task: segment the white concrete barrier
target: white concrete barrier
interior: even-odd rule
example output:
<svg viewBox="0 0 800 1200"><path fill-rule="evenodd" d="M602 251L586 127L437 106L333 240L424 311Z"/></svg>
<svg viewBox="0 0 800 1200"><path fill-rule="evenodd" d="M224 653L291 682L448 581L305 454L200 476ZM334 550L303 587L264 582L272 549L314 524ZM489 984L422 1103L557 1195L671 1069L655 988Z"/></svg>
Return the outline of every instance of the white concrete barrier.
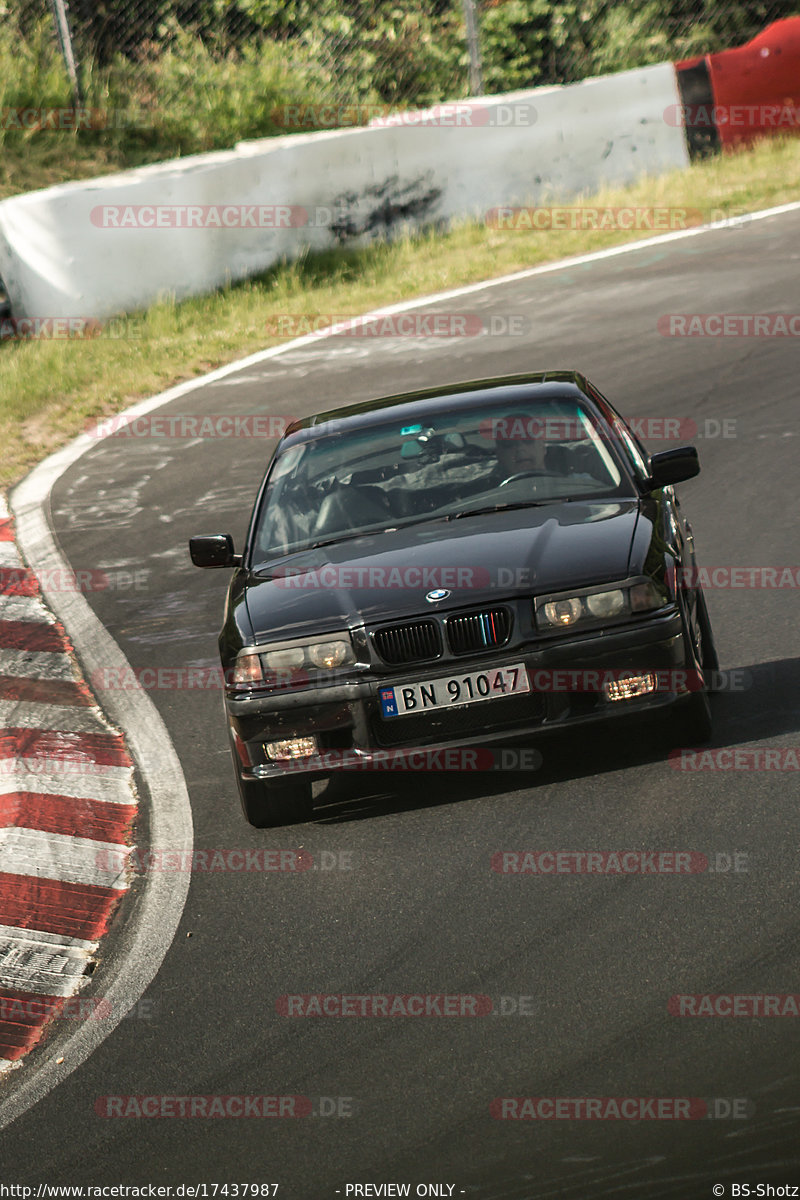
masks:
<svg viewBox="0 0 800 1200"><path fill-rule="evenodd" d="M360 128L278 137L240 144L232 151L189 157L86 182L69 183L0 202L0 269L15 316L97 318L142 308L166 293L183 298L265 270L283 258L344 243L357 245L375 237L454 218L481 217L494 207L559 200L689 163L683 130L665 122L664 111L679 100L673 65L664 64L560 87L539 89L439 106L422 114L403 114Z"/></svg>

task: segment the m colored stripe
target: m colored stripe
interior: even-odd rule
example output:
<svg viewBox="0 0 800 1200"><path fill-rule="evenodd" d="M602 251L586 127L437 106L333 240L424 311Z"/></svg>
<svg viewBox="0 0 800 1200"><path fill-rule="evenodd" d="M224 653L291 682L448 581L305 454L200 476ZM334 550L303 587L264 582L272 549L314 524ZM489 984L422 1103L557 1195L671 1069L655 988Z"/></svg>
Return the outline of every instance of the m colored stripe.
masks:
<svg viewBox="0 0 800 1200"><path fill-rule="evenodd" d="M121 736L107 733L80 733L49 730L17 728L0 729L0 759L15 758L46 760L64 764L93 762L104 766L131 766L132 762L124 747Z"/></svg>
<svg viewBox="0 0 800 1200"><path fill-rule="evenodd" d="M110 804L103 800L18 791L0 795L0 826L15 826L110 843L123 843L136 813L135 804Z"/></svg>
<svg viewBox="0 0 800 1200"><path fill-rule="evenodd" d="M86 939L96 939L107 932L112 914L122 893L112 888L0 873L0 912L5 923L25 929L43 930L47 932Z"/></svg>
<svg viewBox="0 0 800 1200"><path fill-rule="evenodd" d="M0 620L0 649L17 649L35 651L57 651L64 652L68 646L65 636L56 625L31 622Z"/></svg>
<svg viewBox="0 0 800 1200"><path fill-rule="evenodd" d="M14 989L0 989L0 1056L13 1062L22 1057L39 1041L47 1023L64 1006L65 998L43 996Z"/></svg>
<svg viewBox="0 0 800 1200"><path fill-rule="evenodd" d="M94 703L86 685L81 681L37 679L11 676L0 674L0 700L46 704L88 706Z"/></svg>
<svg viewBox="0 0 800 1200"><path fill-rule="evenodd" d="M37 595L39 591L38 582L34 573L28 569L12 567L0 567L0 594L23 596L32 596Z"/></svg>

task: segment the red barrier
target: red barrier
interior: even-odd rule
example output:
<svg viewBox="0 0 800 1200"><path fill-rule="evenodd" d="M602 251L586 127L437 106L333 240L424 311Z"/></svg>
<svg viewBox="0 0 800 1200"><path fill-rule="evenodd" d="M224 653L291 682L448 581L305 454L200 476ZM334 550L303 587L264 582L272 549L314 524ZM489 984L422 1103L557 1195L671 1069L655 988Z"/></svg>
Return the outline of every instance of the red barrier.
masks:
<svg viewBox="0 0 800 1200"><path fill-rule="evenodd" d="M711 113L693 112L694 125L703 124L716 131L723 146L729 147L750 142L763 135L800 132L800 17L790 17L773 23L744 46L674 64L678 72L706 64L714 102Z"/></svg>

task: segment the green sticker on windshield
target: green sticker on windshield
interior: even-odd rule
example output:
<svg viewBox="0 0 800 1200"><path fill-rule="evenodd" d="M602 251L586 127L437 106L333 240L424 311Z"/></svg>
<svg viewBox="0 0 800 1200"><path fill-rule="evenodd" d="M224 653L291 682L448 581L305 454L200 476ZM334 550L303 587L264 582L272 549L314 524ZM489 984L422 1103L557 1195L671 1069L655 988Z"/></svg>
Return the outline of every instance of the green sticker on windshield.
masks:
<svg viewBox="0 0 800 1200"><path fill-rule="evenodd" d="M422 431L422 424L407 426L402 428L400 432L402 437L416 434Z"/></svg>

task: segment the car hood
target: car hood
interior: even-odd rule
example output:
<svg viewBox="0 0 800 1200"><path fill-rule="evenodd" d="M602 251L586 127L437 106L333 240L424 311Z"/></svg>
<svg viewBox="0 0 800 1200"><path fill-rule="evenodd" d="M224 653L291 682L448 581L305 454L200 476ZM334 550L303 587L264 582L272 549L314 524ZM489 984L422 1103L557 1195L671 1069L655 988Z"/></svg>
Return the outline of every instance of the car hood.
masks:
<svg viewBox="0 0 800 1200"><path fill-rule="evenodd" d="M245 589L247 606L257 644L363 624L401 619L433 611L439 612L622 579L629 575L629 560L639 509L637 500L593 502L573 502L444 521L424 522L391 532L365 536L288 556L248 575ZM451 594L432 603L425 597L436 589L445 589Z"/></svg>

